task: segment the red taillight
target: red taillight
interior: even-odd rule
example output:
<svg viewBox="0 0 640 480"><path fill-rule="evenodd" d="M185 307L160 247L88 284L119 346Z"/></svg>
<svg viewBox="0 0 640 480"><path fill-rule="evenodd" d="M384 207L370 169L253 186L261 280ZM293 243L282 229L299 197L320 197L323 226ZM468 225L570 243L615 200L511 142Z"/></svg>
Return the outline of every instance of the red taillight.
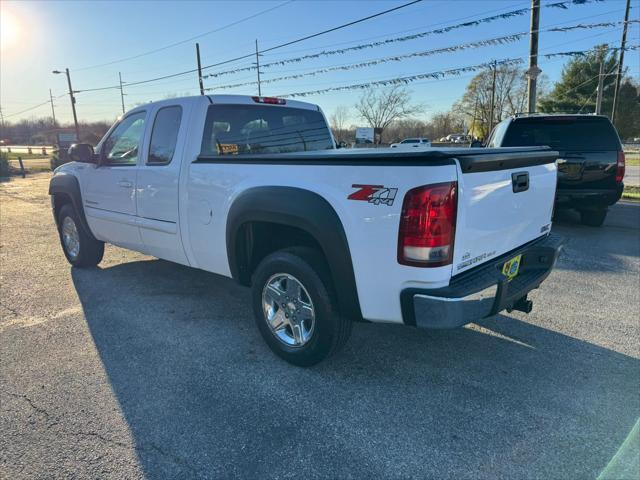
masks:
<svg viewBox="0 0 640 480"><path fill-rule="evenodd" d="M271 104L282 105L286 104L286 100L284 99L273 97L267 97L253 96L252 98L254 102L259 103Z"/></svg>
<svg viewBox="0 0 640 480"><path fill-rule="evenodd" d="M616 171L616 182L618 183L622 182L623 179L625 174L625 155L623 151L618 151Z"/></svg>
<svg viewBox="0 0 640 480"><path fill-rule="evenodd" d="M419 187L408 191L404 198L401 215L398 242L398 263L406 265L425 267L434 267L446 265L451 263L453 257L457 204L457 182L450 182Z"/></svg>

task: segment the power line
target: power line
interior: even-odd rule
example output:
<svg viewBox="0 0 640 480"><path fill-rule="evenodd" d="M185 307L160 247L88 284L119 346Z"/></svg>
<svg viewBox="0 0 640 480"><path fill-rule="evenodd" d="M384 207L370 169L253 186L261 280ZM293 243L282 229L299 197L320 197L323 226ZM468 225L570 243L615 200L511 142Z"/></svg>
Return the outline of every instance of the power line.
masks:
<svg viewBox="0 0 640 480"><path fill-rule="evenodd" d="M87 89L78 90L74 90L74 93L82 93L98 91L113 89L120 89L120 85L113 85L115 86L110 86L102 87Z"/></svg>
<svg viewBox="0 0 640 480"><path fill-rule="evenodd" d="M22 114L30 111L36 109L45 105L49 105L50 104L50 100L48 100L44 102L21 111L10 114L3 116L6 118Z"/></svg>
<svg viewBox="0 0 640 480"><path fill-rule="evenodd" d="M581 113L582 111L585 107L591 100L592 99L594 94L597 94L600 90L600 81L599 79L598 84L598 85L595 90L587 99L578 111L577 113ZM600 73L595 77L593 78L600 77L601 75L606 76L611 75L613 71L617 68L618 64L618 62L616 62L610 71L606 73L602 74ZM605 60L602 57L600 65L600 69L602 72L602 62ZM601 112L598 112L598 107L596 107L596 113L598 114Z"/></svg>
<svg viewBox="0 0 640 480"><path fill-rule="evenodd" d="M364 41L387 37L400 34L404 34L409 32L413 32L429 27L434 27L468 19L480 16L481 14L476 13L476 14L453 18L442 22L432 23L409 29L391 32L383 34L339 42L312 47L294 50L291 50L287 53L292 54L314 50L323 49L343 45L347 45ZM486 14L505 10L505 7L504 7L483 11L482 14L486 15ZM523 3L512 5L509 8L528 4L528 2L523 2Z"/></svg>
<svg viewBox="0 0 640 480"><path fill-rule="evenodd" d="M282 97L302 97L340 91L353 90L360 90L375 86L406 85L417 80L421 80L430 78L437 79L447 76L457 75L461 73L471 72L480 70L498 65L516 65L524 62L522 58L510 58L497 61L488 62L426 73L375 81L341 86L335 86L323 89L301 92L296 92L277 96ZM596 49L586 51L560 52L542 55L546 58L552 58L558 56L583 55L596 50ZM640 45L628 46L627 50L633 50L640 49ZM617 50L615 47L607 50Z"/></svg>
<svg viewBox="0 0 640 480"><path fill-rule="evenodd" d="M439 29L412 35L405 37L376 42L370 46L384 45L398 41L419 38L432 33L444 33L456 29L525 14L529 12L530 8L514 10L498 15L483 18L460 24L452 25ZM375 18L421 2L423 0L413 0L413 1L335 27L280 44L257 52L259 55L313 38ZM131 82L122 82L128 87L159 81L197 72L197 68L149 79ZM545 5L545 7L558 7L566 9L568 5L581 5L595 0L567 0ZM246 59L251 58L257 53L251 53L220 62L204 66L202 70L208 69ZM319 52L321 53L305 56L298 59L290 59L282 61L271 62L263 65L265 67L295 62L308 58L316 58L323 55L330 54L329 52ZM353 50L359 50L367 46L359 45L336 51L336 53L342 53ZM118 85L87 90L82 91L93 91L118 88ZM254 70L254 65L234 70L236 72ZM217 73L219 74L206 75L202 78L215 77L229 72Z"/></svg>
<svg viewBox="0 0 640 480"><path fill-rule="evenodd" d="M334 27L290 41L259 51L258 54L264 53L278 49L329 33L361 23L378 17L410 6L423 1L421 0L412 0L412 1L359 19ZM123 82L128 86L142 84L170 78L182 75L193 73L197 71L197 68L158 77L134 82ZM203 70L248 58L254 57L256 53L254 52L244 55L220 62L202 67Z"/></svg>
<svg viewBox="0 0 640 480"><path fill-rule="evenodd" d="M4 115L4 118L12 117L18 115L34 110L41 107L45 105L50 105L50 104L52 100L51 98L44 102L30 107L25 109L18 112L11 113L7 115ZM56 99L68 95L67 93L63 93L65 94L58 95L54 97L52 97Z"/></svg>
<svg viewBox="0 0 640 480"><path fill-rule="evenodd" d="M254 18L282 7L294 1L295 0L289 0L270 8L269 8L251 15L217 28L189 38L136 55L95 65L73 69L73 71L82 71L111 65L143 57L149 55L171 48L190 42L194 40L211 34L216 33Z"/></svg>
<svg viewBox="0 0 640 480"><path fill-rule="evenodd" d="M333 87L311 91L303 92L298 92L282 95L278 95L278 97L302 97L312 95L338 91L364 89L375 86L405 85L413 82L417 80L432 78L436 79L446 76L456 75L463 73L481 70L496 65L513 65L523 63L522 58L512 58L498 61L485 62L481 64L471 65L455 68L395 78L368 82L364 83Z"/></svg>
<svg viewBox="0 0 640 480"><path fill-rule="evenodd" d="M591 15L549 25L544 31L562 32L575 29L596 28L611 26L617 23L623 23L621 22L605 22L594 24L579 24L566 27L566 30L562 28L550 28L560 25L564 25L575 20L581 20L601 16L607 14L618 12L618 10L614 10L594 15ZM289 69L283 70L281 69L277 70L281 73L286 73L329 68L335 66L343 66L350 65L353 63L349 62L350 63L334 64L319 66ZM241 81L254 77L251 75L236 79L236 81ZM218 73L220 74L210 76L215 77L225 73L239 73L234 70L232 71ZM599 36L610 32L612 30L596 35L594 36ZM578 39L578 42L584 38L591 38L591 36ZM633 20L629 22L640 22L640 20ZM270 64L261 64L261 67L263 67ZM576 40L563 43L564 44L574 42ZM213 85L215 86L222 86L226 84ZM379 36L372 38L381 38ZM349 44L354 42L345 42ZM318 48L325 48L323 47L315 47ZM309 49L305 49L307 52Z"/></svg>
<svg viewBox="0 0 640 480"><path fill-rule="evenodd" d="M271 83L302 78L337 71L346 71L361 68L365 68L391 62L398 62L410 59L424 57L446 53L451 53L472 48L477 48L515 42L529 35L529 31L525 31L503 36L490 38L473 42L458 44L440 48L362 61L362 62L329 66L319 68L309 72L268 79L263 79L261 83ZM573 25L559 29L556 27L538 30L541 31L547 31L562 32L577 29L610 27L622 22L605 22L607 23ZM245 86L256 85L255 81L223 85L207 88L206 90L235 88Z"/></svg>
<svg viewBox="0 0 640 480"><path fill-rule="evenodd" d="M440 28L403 36L389 38L375 42L356 45L339 49L329 50L322 50L322 51L297 57L274 61L262 64L263 69L275 66L281 66L290 63L297 63L303 60L314 59L325 56L328 56L366 49L389 45L395 43L403 42L420 39L430 35L439 35L455 30L511 18L518 16L522 16L529 13L531 9L527 7L481 18L457 24L453 24ZM255 66L249 66L231 70L209 74L203 78L214 77L246 71L254 70ZM582 1L572 0L574 1L560 2L544 5L546 7L558 7L559 5L572 4L581 5L585 3L589 3L588 0ZM217 64L204 67L208 68L221 65L226 62L222 62ZM261 54L269 50L263 50ZM237 59L247 58L245 57L239 57Z"/></svg>
<svg viewBox="0 0 640 480"><path fill-rule="evenodd" d="M399 62L404 60L423 57L445 53L450 53L470 48L477 48L483 46L497 45L514 42L527 35L530 32L523 32L515 34L462 44L435 49L379 58L356 63L339 65L322 68L309 72L264 80L261 83L272 83L287 80L291 80L336 71L345 71L360 68L364 68L390 62ZM245 82L243 83L231 84L219 87L215 89L225 89L251 85L255 85L256 82Z"/></svg>

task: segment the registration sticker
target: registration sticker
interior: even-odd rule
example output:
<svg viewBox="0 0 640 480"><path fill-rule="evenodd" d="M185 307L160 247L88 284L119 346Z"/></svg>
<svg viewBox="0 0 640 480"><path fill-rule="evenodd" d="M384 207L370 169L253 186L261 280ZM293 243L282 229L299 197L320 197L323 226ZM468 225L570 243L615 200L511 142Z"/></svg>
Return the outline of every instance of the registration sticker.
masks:
<svg viewBox="0 0 640 480"><path fill-rule="evenodd" d="M508 279L509 282L518 275L522 256L523 255L519 255L515 257L504 263L503 267L502 272Z"/></svg>

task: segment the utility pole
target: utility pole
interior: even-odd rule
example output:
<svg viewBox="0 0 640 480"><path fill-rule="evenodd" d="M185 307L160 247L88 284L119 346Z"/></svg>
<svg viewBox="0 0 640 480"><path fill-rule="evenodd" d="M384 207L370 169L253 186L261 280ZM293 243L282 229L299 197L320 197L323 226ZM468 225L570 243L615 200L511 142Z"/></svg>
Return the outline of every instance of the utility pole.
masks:
<svg viewBox="0 0 640 480"><path fill-rule="evenodd" d="M260 75L259 54L258 45L258 41L256 38L255 42L256 52L256 60L257 72L258 92L258 96L261 96L261 86Z"/></svg>
<svg viewBox="0 0 640 480"><path fill-rule="evenodd" d="M53 123L54 127L56 126L56 122L55 111L53 100L52 93L51 89L49 89L50 96L50 100L52 112Z"/></svg>
<svg viewBox="0 0 640 480"><path fill-rule="evenodd" d="M626 8L622 34L620 51L619 56L619 61L617 66L616 81L614 91L614 96L611 117L611 122L615 124L615 117L616 115L618 95L621 81L623 66L624 54L626 43L627 30L630 8L630 0L627 0L626 4Z"/></svg>
<svg viewBox="0 0 640 480"><path fill-rule="evenodd" d="M197 62L198 76L200 92L201 95L204 95L204 90L202 72L200 54L199 43L196 43L196 50Z"/></svg>
<svg viewBox="0 0 640 480"><path fill-rule="evenodd" d="M497 70L497 62L498 61L494 60L493 65L493 71L492 86L491 93L490 114L490 118L488 135L490 135L493 129L494 119L495 97L496 78Z"/></svg>
<svg viewBox="0 0 640 480"><path fill-rule="evenodd" d="M538 52L539 23L540 17L540 0L532 0L531 5L530 41L529 67L526 73L528 78L528 113L536 112L537 78L541 71L537 64Z"/></svg>
<svg viewBox="0 0 640 480"><path fill-rule="evenodd" d="M475 137L475 124L477 112L478 104L478 97L476 93L476 95L474 109L470 131L472 136Z"/></svg>
<svg viewBox="0 0 640 480"><path fill-rule="evenodd" d="M64 72L57 70L55 70L51 73L58 74L66 73L68 83L69 93L74 121L75 130L76 136L76 140L79 141L80 139L79 127L78 123L76 110L75 105L76 101L72 87L69 70L67 67Z"/></svg>
<svg viewBox="0 0 640 480"><path fill-rule="evenodd" d="M597 93L596 108L595 113L600 116L602 109L603 90L604 82L604 58L605 52L602 52L602 56L600 62L598 82Z"/></svg>
<svg viewBox="0 0 640 480"><path fill-rule="evenodd" d="M121 72L119 72L119 85L121 97L122 112L124 115L125 111L124 97L123 88L123 84L121 76Z"/></svg>

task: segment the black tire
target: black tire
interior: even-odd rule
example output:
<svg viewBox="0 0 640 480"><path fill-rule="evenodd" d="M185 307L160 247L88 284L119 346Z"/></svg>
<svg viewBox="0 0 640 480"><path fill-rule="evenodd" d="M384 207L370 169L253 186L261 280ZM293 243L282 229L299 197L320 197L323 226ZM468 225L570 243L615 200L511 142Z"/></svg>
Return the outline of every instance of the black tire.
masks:
<svg viewBox="0 0 640 480"><path fill-rule="evenodd" d="M277 251L264 258L254 272L252 283L252 300L255 318L259 330L267 344L275 354L290 363L299 366L312 366L340 350L349 338L353 321L342 316L338 311L337 302L328 268L322 255L314 249L300 247ZM309 339L301 346L289 346L275 336L268 324L263 308L263 292L269 280L275 275L281 273L293 276L304 287L314 307L315 323Z"/></svg>
<svg viewBox="0 0 640 480"><path fill-rule="evenodd" d="M103 258L104 252L104 242L99 241L85 231L74 208L71 204L66 204L60 210L58 217L58 228L60 241L64 254L71 265L82 268L93 267L97 266ZM67 217L72 221L77 233L79 248L76 255L69 251L63 237L63 226Z"/></svg>
<svg viewBox="0 0 640 480"><path fill-rule="evenodd" d="M580 210L581 224L589 226L598 227L602 226L605 220L607 213L606 207L601 209L587 210Z"/></svg>

